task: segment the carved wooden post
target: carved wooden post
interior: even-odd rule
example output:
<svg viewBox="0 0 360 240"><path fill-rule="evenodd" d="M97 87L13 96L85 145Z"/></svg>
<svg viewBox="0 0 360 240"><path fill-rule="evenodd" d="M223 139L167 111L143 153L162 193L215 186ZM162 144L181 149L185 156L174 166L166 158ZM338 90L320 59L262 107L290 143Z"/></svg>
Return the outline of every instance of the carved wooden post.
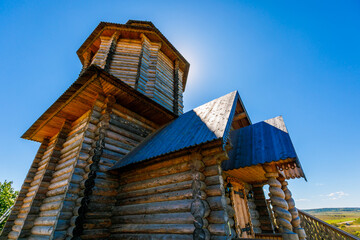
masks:
<svg viewBox="0 0 360 240"><path fill-rule="evenodd" d="M191 189L192 187L192 194L194 200L191 205L191 213L194 217L194 223L195 229L193 233L193 238L201 240L210 240L210 234L207 228L208 224L206 217L210 214L210 208L208 204L204 199L206 199L206 194L204 191L206 187L205 183L200 180L202 173L205 167L204 163L201 161L203 156L199 153L193 153L191 157L192 184Z"/></svg>
<svg viewBox="0 0 360 240"><path fill-rule="evenodd" d="M274 165L264 165L263 167L266 173L265 176L268 180L270 194L269 194L275 215L276 221L280 229L283 234L283 239L295 239L299 239L297 234L293 232L293 228L291 222L292 216L288 210L288 204L285 199L285 195L281 187L281 183L277 179L279 176L277 169Z"/></svg>
<svg viewBox="0 0 360 240"><path fill-rule="evenodd" d="M287 186L288 184L284 177L282 176L280 177L279 178L279 182L280 181L282 185L282 189L284 192L285 196L285 200L287 201L289 208L289 212L290 212L292 216L292 220L291 222L295 233L297 233L299 237L299 239L303 240L306 239L306 235L305 231L300 225L300 219L298 211L296 207L295 206L295 202L293 198L292 199L292 194L290 190L289 190Z"/></svg>

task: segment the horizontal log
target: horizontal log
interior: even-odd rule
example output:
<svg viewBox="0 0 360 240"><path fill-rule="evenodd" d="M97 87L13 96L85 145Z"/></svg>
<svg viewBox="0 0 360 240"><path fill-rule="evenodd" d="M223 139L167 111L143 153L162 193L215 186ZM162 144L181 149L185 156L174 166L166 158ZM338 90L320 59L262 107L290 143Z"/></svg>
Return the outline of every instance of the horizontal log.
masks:
<svg viewBox="0 0 360 240"><path fill-rule="evenodd" d="M81 239L108 239L110 235L110 231L106 228L107 229L94 229L84 230L82 236L81 234Z"/></svg>
<svg viewBox="0 0 360 240"><path fill-rule="evenodd" d="M35 235L50 236L54 228L51 226L34 226L31 231L31 233Z"/></svg>
<svg viewBox="0 0 360 240"><path fill-rule="evenodd" d="M71 172L67 172L69 173L66 173L57 177L52 179L50 183L59 182L63 180L68 179L71 177Z"/></svg>
<svg viewBox="0 0 360 240"><path fill-rule="evenodd" d="M116 181L107 180L103 179L95 179L95 186L99 188L109 188L113 189L118 187L118 182Z"/></svg>
<svg viewBox="0 0 360 240"><path fill-rule="evenodd" d="M46 194L47 197L58 196L56 195L64 194L66 192L67 188L67 186L64 186L48 191Z"/></svg>
<svg viewBox="0 0 360 240"><path fill-rule="evenodd" d="M90 197L90 201L96 203L109 204L113 204L117 201L116 200L114 197L110 196L111 197L107 196L103 196L91 195Z"/></svg>
<svg viewBox="0 0 360 240"><path fill-rule="evenodd" d="M203 172L206 177L215 176L213 175L218 175L219 173L218 169L218 165L213 165L211 166L205 167L204 172Z"/></svg>
<svg viewBox="0 0 360 240"><path fill-rule="evenodd" d="M111 232L114 233L162 233L181 234L192 234L195 228L193 224L114 224L111 228Z"/></svg>
<svg viewBox="0 0 360 240"><path fill-rule="evenodd" d="M155 187L160 186L177 183L180 182L192 180L192 173L190 171L179 173L177 173L160 177L156 177L152 179L148 179L143 181L133 182L119 187L119 192L127 192L134 191L142 189L146 189ZM204 181L205 177L200 172L199 174L199 179Z"/></svg>
<svg viewBox="0 0 360 240"><path fill-rule="evenodd" d="M211 186L207 186L207 188L205 190L206 194L210 197L216 196L220 196L222 195L221 188L220 189L221 185L213 185Z"/></svg>
<svg viewBox="0 0 360 240"><path fill-rule="evenodd" d="M129 205L121 206L115 206L113 212L116 215L132 215L141 214L162 213L169 213L182 212L186 212L190 211L190 207L193 200L189 199L185 200L181 200L165 202L148 203L142 204Z"/></svg>
<svg viewBox="0 0 360 240"><path fill-rule="evenodd" d="M188 181L182 182L172 184L164 185L156 187L138 190L137 191L125 192L120 190L119 194L117 195L117 199L131 198L132 197L144 196L152 194L168 192L173 191L188 189L190 189L192 185L192 180Z"/></svg>
<svg viewBox="0 0 360 240"><path fill-rule="evenodd" d="M112 131L129 138L135 141L139 142L143 140L148 134L149 133L139 131L138 129L132 128L127 125L121 123L113 119L110 120L109 129Z"/></svg>
<svg viewBox="0 0 360 240"><path fill-rule="evenodd" d="M139 141L136 141L124 136L110 130L107 130L105 134L105 136L112 139L134 147L138 145Z"/></svg>
<svg viewBox="0 0 360 240"><path fill-rule="evenodd" d="M188 235L182 234L150 234L152 235L146 234L141 234L133 233L135 234L129 233L119 233L117 234L111 234L111 238L109 239L116 240L114 239L131 240L147 240L153 238L151 239L164 240L191 240L193 239L193 235L191 234L186 234Z"/></svg>
<svg viewBox="0 0 360 240"><path fill-rule="evenodd" d="M229 226L226 224L209 224L208 229L212 236L213 235L225 235L225 236L229 234Z"/></svg>
<svg viewBox="0 0 360 240"><path fill-rule="evenodd" d="M58 171L57 171L53 174L53 178L55 178L64 174L71 172L73 170L73 166L72 165L67 167L66 167Z"/></svg>
<svg viewBox="0 0 360 240"><path fill-rule="evenodd" d="M71 165L73 166L77 159L77 157L75 156L72 158L71 158L68 160L60 164L59 164L55 167L55 171L61 170L62 169Z"/></svg>
<svg viewBox="0 0 360 240"><path fill-rule="evenodd" d="M190 170L190 166L189 162L183 162L185 163L181 163L171 166L162 168L149 172L148 171L145 175L143 172L139 172L139 174L126 177L121 177L120 180L121 183L128 183L150 179L170 175L177 173L189 171Z"/></svg>
<svg viewBox="0 0 360 240"><path fill-rule="evenodd" d="M126 223L143 224L191 224L194 222L194 218L189 211L185 213L176 213L154 214L148 214L134 215L116 216L112 217L112 223L115 224L122 224Z"/></svg>
<svg viewBox="0 0 360 240"><path fill-rule="evenodd" d="M69 179L66 179L64 180L50 184L48 188L49 190L53 190L64 186L68 185L69 181Z"/></svg>
<svg viewBox="0 0 360 240"><path fill-rule="evenodd" d="M59 196L54 196L45 198L43 201L43 203L47 203L59 201L61 201L66 197L63 195L57 195Z"/></svg>
<svg viewBox="0 0 360 240"><path fill-rule="evenodd" d="M163 193L144 196L123 199L118 201L118 205L127 205L145 203L157 202L170 201L188 199L192 199L193 197L193 191L190 189L185 189L187 190L183 190L171 192L167 192ZM201 192L201 198L204 199L206 198L206 194L203 192Z"/></svg>
<svg viewBox="0 0 360 240"><path fill-rule="evenodd" d="M219 180L220 176L219 175L215 175L215 176L206 177L205 180L205 182L207 186L216 185L220 184L220 178Z"/></svg>
<svg viewBox="0 0 360 240"><path fill-rule="evenodd" d="M121 149L122 152L126 154L127 153L131 150L132 150L133 146L131 146L128 144L126 144L120 141L118 141L108 137L106 137L104 138L105 144L109 144L110 145Z"/></svg>
<svg viewBox="0 0 360 240"><path fill-rule="evenodd" d="M86 229L98 229L109 228L111 225L111 220L109 219L86 219L84 223L83 222L83 227Z"/></svg>
<svg viewBox="0 0 360 240"><path fill-rule="evenodd" d="M86 219L107 219L111 218L112 214L111 212L87 212L85 215Z"/></svg>
<svg viewBox="0 0 360 240"><path fill-rule="evenodd" d="M210 214L207 219L208 219L208 220L210 224L214 224L214 223L216 224L225 223L224 216L225 216L225 212L222 210L218 211L211 211Z"/></svg>
<svg viewBox="0 0 360 240"><path fill-rule="evenodd" d="M211 209L212 210L224 210L222 204L222 197L220 196L217 196L213 197L209 197L205 200L208 202ZM226 203L229 204L230 204L230 199L228 198L226 198Z"/></svg>
<svg viewBox="0 0 360 240"><path fill-rule="evenodd" d="M42 217L46 217L57 216L59 212L59 210L46 210L48 211L43 211L39 213L39 216Z"/></svg>
<svg viewBox="0 0 360 240"><path fill-rule="evenodd" d="M169 167L176 165L180 163L188 162L190 159L190 154L185 154L187 155L183 155L169 159L155 163L150 164L146 166L139 168L137 168L130 170L127 171L121 174L123 175L121 176L126 177L141 174L144 172L150 172L159 169Z"/></svg>
<svg viewBox="0 0 360 240"><path fill-rule="evenodd" d="M54 216L50 216L52 217L39 217L35 219L34 224L36 226L53 226L56 222L57 218Z"/></svg>
<svg viewBox="0 0 360 240"><path fill-rule="evenodd" d="M42 205L41 205L40 209L41 211L56 210L60 208L62 201L57 201L55 202L46 203Z"/></svg>

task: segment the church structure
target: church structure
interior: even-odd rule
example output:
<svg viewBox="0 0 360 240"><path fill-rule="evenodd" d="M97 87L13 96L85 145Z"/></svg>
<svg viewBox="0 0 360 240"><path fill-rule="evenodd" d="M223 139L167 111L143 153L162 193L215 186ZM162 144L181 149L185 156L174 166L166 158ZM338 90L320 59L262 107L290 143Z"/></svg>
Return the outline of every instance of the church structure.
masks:
<svg viewBox="0 0 360 240"><path fill-rule="evenodd" d="M125 24L101 22L81 46L77 52L83 67L78 78L39 118L21 137L41 144L28 172L0 239L204 239L208 240L237 239L306 239L305 231L290 191L287 179L306 178L282 118L278 117L253 124L237 91L225 95L183 114L183 93L186 87L189 63L151 22L130 20ZM266 199L263 189L264 185L269 185L270 199Z"/></svg>

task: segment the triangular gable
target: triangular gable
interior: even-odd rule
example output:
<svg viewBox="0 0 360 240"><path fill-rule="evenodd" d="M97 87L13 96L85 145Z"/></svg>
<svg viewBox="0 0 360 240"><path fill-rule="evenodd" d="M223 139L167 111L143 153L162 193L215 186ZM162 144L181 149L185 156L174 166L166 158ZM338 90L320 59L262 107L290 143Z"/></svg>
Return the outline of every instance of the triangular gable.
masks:
<svg viewBox="0 0 360 240"><path fill-rule="evenodd" d="M128 154L116 164L114 165L112 169L117 169L127 165L140 162L188 148L220 139L225 143L231 127L232 120L234 116L237 104L240 99L238 92L234 91L226 95L211 101L192 110L180 116L164 127L160 129L146 139L137 147L133 151Z"/></svg>

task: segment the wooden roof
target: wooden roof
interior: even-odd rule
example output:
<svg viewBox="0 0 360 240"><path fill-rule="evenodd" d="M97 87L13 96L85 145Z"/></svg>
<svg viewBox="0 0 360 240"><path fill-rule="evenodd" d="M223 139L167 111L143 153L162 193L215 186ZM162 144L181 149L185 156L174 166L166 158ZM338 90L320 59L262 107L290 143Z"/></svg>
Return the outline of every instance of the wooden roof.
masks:
<svg viewBox="0 0 360 240"><path fill-rule="evenodd" d="M134 39L141 39L141 34L145 34L148 39L153 42L157 42L161 43L161 51L167 55L172 61L179 60L179 65L180 69L184 72L183 81L183 90L185 90L186 83L189 69L190 65L184 57L178 51L166 38L154 25L151 21L145 21L129 20L126 24L122 24L105 22L101 22L90 35L77 51L77 54L83 64L84 62L84 53L90 50L95 53L99 48L100 44L100 40L99 36L112 36L115 31L119 32L121 38Z"/></svg>
<svg viewBox="0 0 360 240"><path fill-rule="evenodd" d="M176 115L162 106L126 84L97 66L91 65L61 96L57 101L51 105L31 127L23 134L22 138L40 142L47 138L51 137L57 133L65 120L74 121L91 109L94 102L99 94L110 95L114 96L119 104L161 126L174 119Z"/></svg>

